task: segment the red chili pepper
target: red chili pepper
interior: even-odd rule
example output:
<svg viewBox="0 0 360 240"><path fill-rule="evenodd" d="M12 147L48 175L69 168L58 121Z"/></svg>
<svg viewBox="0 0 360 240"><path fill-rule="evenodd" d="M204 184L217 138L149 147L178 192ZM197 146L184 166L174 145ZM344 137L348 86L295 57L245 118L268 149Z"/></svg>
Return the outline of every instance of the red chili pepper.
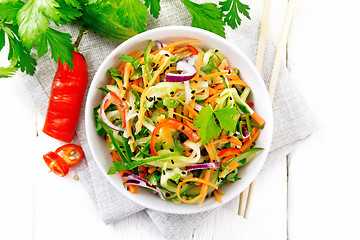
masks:
<svg viewBox="0 0 360 240"><path fill-rule="evenodd" d="M58 64L58 68L53 80L48 108L45 123L43 129L44 133L56 139L66 142L71 142L72 138L73 138L78 121L84 96L88 81L88 71L85 59L82 55L76 52L72 52L74 59L73 71L65 62L64 66L59 60Z"/></svg>
<svg viewBox="0 0 360 240"><path fill-rule="evenodd" d="M198 55L198 51L194 46L190 45L186 45L189 49L191 51L191 55Z"/></svg>
<svg viewBox="0 0 360 240"><path fill-rule="evenodd" d="M160 131L162 127L166 127L178 130L185 134L188 138L194 141L198 142L201 140L198 136L196 132L195 132L188 126L180 121L177 120L173 118L168 118L156 126L152 134L150 145L151 152L152 152L154 156L158 156L158 154L155 149L155 145Z"/></svg>
<svg viewBox="0 0 360 240"><path fill-rule="evenodd" d="M238 155L242 153L242 151L240 149L236 148L227 148L229 149L224 149L219 152L218 155L221 158L226 157L232 155Z"/></svg>

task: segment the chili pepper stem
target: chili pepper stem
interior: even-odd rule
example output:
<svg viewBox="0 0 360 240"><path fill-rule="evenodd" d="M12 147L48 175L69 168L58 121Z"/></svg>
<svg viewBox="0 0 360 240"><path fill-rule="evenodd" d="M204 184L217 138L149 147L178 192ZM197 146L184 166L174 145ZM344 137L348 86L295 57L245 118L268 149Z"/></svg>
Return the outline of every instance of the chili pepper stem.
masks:
<svg viewBox="0 0 360 240"><path fill-rule="evenodd" d="M88 30L83 27L81 27L80 30L79 34L76 40L73 45L74 49L75 52L79 52L78 49L77 49L83 36L83 35L88 33Z"/></svg>

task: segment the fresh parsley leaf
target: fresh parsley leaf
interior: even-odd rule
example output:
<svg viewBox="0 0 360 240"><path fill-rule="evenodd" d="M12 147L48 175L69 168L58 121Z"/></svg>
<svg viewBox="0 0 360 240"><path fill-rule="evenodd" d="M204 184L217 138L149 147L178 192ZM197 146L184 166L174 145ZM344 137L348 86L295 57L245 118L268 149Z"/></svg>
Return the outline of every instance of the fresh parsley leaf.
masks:
<svg viewBox="0 0 360 240"><path fill-rule="evenodd" d="M124 62L127 62L132 64L132 66L136 69L140 67L140 63L137 61L138 60L130 56L125 55L124 53L119 59Z"/></svg>
<svg viewBox="0 0 360 240"><path fill-rule="evenodd" d="M4 21L5 22L12 22L10 21L16 22L16 16L18 12L24 4L24 2L20 0L7 0L9 1L4 1L0 3L0 19Z"/></svg>
<svg viewBox="0 0 360 240"><path fill-rule="evenodd" d="M119 5L118 14L120 23L124 25L128 24L137 32L142 32L146 30L147 22L147 9L145 5L139 0L122 0Z"/></svg>
<svg viewBox="0 0 360 240"><path fill-rule="evenodd" d="M160 4L160 0L145 0L145 3L146 7L150 8L150 13L154 18L158 18L161 8Z"/></svg>
<svg viewBox="0 0 360 240"><path fill-rule="evenodd" d="M159 170L158 172L157 170L153 172L149 180L149 184L152 186L157 186L159 181L160 181L161 174Z"/></svg>
<svg viewBox="0 0 360 240"><path fill-rule="evenodd" d="M196 117L194 124L195 126L199 128L199 137L201 138L201 142L202 144L206 144L214 138L218 137L221 131L221 129L217 124L214 117L213 110L209 104L207 105L199 111L200 115Z"/></svg>
<svg viewBox="0 0 360 240"><path fill-rule="evenodd" d="M11 63L11 67L16 67L21 69L21 71L26 71L27 74L29 74L33 75L35 72L36 60L30 55L30 51L25 48L22 43L19 39L17 29L17 27L12 24L3 24L3 26L0 26L8 36L9 46L8 61L9 59Z"/></svg>
<svg viewBox="0 0 360 240"><path fill-rule="evenodd" d="M189 11L193 18L192 22L192 26L204 29L220 35L221 37L225 37L224 21L222 19L224 15L222 11L218 8L216 4L212 3L208 3L198 4L193 2L189 0L181 0L182 2Z"/></svg>
<svg viewBox="0 0 360 240"><path fill-rule="evenodd" d="M63 64L67 63L66 64L71 67L73 66L73 56L71 52L74 48L71 42L71 35L67 33L63 33L52 28L48 28L48 30L40 35L40 39L39 44L35 47L38 52L38 57L43 56L48 50L47 42L49 44L51 51L51 58L57 62L59 59Z"/></svg>
<svg viewBox="0 0 360 240"><path fill-rule="evenodd" d="M229 105L224 108L218 109L214 111L214 113L216 117L219 122L221 128L227 131L234 132L235 132L237 123L234 119L235 116L239 114L239 112L235 109L237 108L231 108L230 105Z"/></svg>
<svg viewBox="0 0 360 240"><path fill-rule="evenodd" d="M15 73L18 69L19 68L7 67L9 68L0 67L0 78L7 78L15 74Z"/></svg>
<svg viewBox="0 0 360 240"><path fill-rule="evenodd" d="M228 25L233 29L234 29L241 25L241 21L242 21L239 15L241 14L248 18L249 19L251 19L248 10L250 10L249 6L242 3L238 0L226 0L218 3L222 6L220 8L224 13L225 15L224 22Z"/></svg>

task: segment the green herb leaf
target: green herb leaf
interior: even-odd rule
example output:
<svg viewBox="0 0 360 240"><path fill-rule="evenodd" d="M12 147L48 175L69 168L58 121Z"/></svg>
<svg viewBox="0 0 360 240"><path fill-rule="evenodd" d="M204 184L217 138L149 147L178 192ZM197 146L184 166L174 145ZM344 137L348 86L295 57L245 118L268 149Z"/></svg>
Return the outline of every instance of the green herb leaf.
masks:
<svg viewBox="0 0 360 240"><path fill-rule="evenodd" d="M138 60L130 56L125 55L124 53L119 59L124 62L127 62L132 64L132 66L136 69L140 67L140 63L137 61Z"/></svg>
<svg viewBox="0 0 360 240"><path fill-rule="evenodd" d="M15 74L15 73L18 69L19 68L7 67L9 68L0 67L0 78L7 78Z"/></svg>
<svg viewBox="0 0 360 240"><path fill-rule="evenodd" d="M108 73L110 74L112 78L119 79L122 81L123 81L123 78L120 74L118 69L112 67L108 69Z"/></svg>
<svg viewBox="0 0 360 240"><path fill-rule="evenodd" d="M202 144L206 144L214 138L218 137L221 131L221 129L216 123L215 118L213 112L213 110L209 104L205 106L207 107L201 109L200 114L200 115L196 117L194 124L196 126L199 128L199 137L201 138L201 142Z"/></svg>
<svg viewBox="0 0 360 240"><path fill-rule="evenodd" d="M192 26L204 29L220 35L221 37L225 37L224 21L222 19L224 15L222 11L218 8L216 4L212 3L208 3L198 4L193 2L189 0L181 0L182 2L189 11L193 18L192 22Z"/></svg>
<svg viewBox="0 0 360 240"><path fill-rule="evenodd" d="M221 128L227 131L234 132L235 132L237 123L234 119L235 116L239 114L239 112L235 109L237 108L231 108L230 105L229 105L224 108L215 110L214 113L216 117L220 124Z"/></svg>
<svg viewBox="0 0 360 240"><path fill-rule="evenodd" d="M219 2L221 10L223 11L225 15L224 22L228 25L233 29L234 29L241 25L241 21L242 21L239 15L241 14L248 18L249 19L251 19L248 10L250 10L249 6L242 3L238 0L224 0L226 1Z"/></svg>
<svg viewBox="0 0 360 240"><path fill-rule="evenodd" d="M5 22L9 22L14 21L12 22L16 23L16 16L18 12L24 4L24 2L20 0L9 0L0 3L0 19L4 21Z"/></svg>
<svg viewBox="0 0 360 240"><path fill-rule="evenodd" d="M145 5L139 0L122 0L119 5L118 14L120 18L119 19L120 23L124 25L128 24L137 32L142 32L146 30L147 22L147 9Z"/></svg>
<svg viewBox="0 0 360 240"><path fill-rule="evenodd" d="M158 186L158 182L160 181L161 174L160 172L156 170L157 171L154 171L149 180L149 184L152 186Z"/></svg>
<svg viewBox="0 0 360 240"><path fill-rule="evenodd" d="M11 62L11 67L16 67L21 69L21 71L26 71L27 74L29 74L33 75L35 72L36 60L30 55L30 51L26 49L23 45L19 40L18 34L17 31L17 27L13 25L4 24L2 27L3 31L4 30L8 37L9 43L9 49L8 58Z"/></svg>
<svg viewBox="0 0 360 240"><path fill-rule="evenodd" d="M150 8L150 13L154 18L158 18L161 8L160 4L160 0L145 0L145 3L146 7Z"/></svg>
<svg viewBox="0 0 360 240"><path fill-rule="evenodd" d="M74 48L71 42L71 35L67 33L63 33L51 28L48 28L47 31L40 35L40 39L39 44L35 47L38 52L38 57L43 56L48 50L47 44L49 44L51 51L51 58L55 60L56 62L60 60L62 64L66 64L72 68L73 66L73 56L71 52Z"/></svg>

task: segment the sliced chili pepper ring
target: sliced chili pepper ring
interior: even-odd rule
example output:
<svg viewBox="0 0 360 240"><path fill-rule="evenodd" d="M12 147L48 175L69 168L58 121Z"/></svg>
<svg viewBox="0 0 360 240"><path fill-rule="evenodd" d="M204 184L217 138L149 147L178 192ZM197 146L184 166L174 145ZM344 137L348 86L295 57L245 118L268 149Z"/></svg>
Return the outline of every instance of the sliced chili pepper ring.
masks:
<svg viewBox="0 0 360 240"><path fill-rule="evenodd" d="M76 165L83 159L84 155L84 153L81 147L77 145L73 144L66 144L56 149L55 153L61 157L66 162L69 167L72 167Z"/></svg>
<svg viewBox="0 0 360 240"><path fill-rule="evenodd" d="M63 177L67 175L69 171L69 167L63 158L62 158L57 154L54 152L49 152L45 154L44 153L43 158L45 162L48 166L52 172L53 172L57 175Z"/></svg>

